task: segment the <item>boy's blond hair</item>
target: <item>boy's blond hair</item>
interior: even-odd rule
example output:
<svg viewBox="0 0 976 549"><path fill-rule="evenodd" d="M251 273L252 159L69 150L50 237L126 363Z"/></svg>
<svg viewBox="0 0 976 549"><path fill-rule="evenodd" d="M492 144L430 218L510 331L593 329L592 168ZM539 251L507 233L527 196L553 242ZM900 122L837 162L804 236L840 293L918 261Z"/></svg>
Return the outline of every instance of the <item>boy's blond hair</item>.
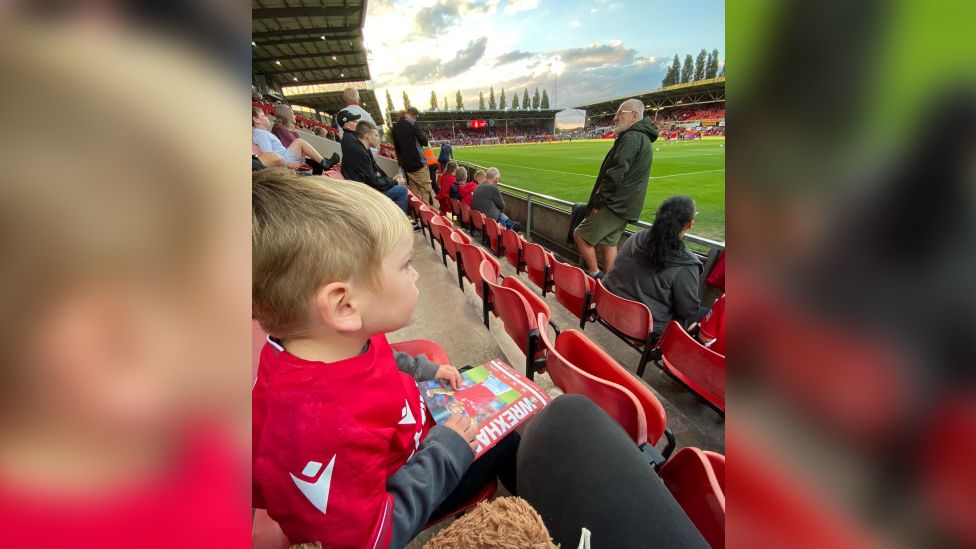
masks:
<svg viewBox="0 0 976 549"><path fill-rule="evenodd" d="M475 180L479 180L479 175L482 179L487 177L486 171L482 169L479 169L475 171L473 178Z"/></svg>
<svg viewBox="0 0 976 549"><path fill-rule="evenodd" d="M295 337L308 327L310 318L310 301L314 293L325 284L338 281L355 280L374 290L381 286L382 262L401 238L412 233L411 225L403 212L390 199L361 183L314 177L302 177L289 170L269 170L254 172L252 186L252 314L269 334L280 338Z"/></svg>

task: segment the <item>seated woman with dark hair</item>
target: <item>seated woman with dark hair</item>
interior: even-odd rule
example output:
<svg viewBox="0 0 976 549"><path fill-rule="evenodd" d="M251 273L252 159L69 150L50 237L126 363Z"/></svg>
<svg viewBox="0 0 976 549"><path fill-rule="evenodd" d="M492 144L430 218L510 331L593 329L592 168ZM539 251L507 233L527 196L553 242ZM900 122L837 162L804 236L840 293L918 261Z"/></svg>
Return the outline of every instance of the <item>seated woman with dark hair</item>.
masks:
<svg viewBox="0 0 976 549"><path fill-rule="evenodd" d="M688 196L676 196L667 199L659 207L652 228L634 234L621 247L613 268L607 275L604 283L609 291L624 298L644 303L651 311L653 319L653 331L660 335L670 320L677 320L686 327L703 316L708 310L700 308L699 281L703 266L699 258L695 256L683 241L684 236L693 225L696 212L694 201Z"/></svg>

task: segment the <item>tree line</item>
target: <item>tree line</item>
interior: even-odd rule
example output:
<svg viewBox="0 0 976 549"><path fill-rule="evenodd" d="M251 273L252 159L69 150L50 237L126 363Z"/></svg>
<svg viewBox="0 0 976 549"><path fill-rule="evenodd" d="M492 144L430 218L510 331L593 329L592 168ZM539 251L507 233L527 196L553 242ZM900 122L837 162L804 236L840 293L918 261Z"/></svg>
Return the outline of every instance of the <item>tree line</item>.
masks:
<svg viewBox="0 0 976 549"><path fill-rule="evenodd" d="M687 54L682 65L678 53L674 56L673 61L662 81L662 87L708 79L725 75L725 65L719 70L719 53L717 48L708 53L702 48L694 60L691 54Z"/></svg>
<svg viewBox="0 0 976 549"><path fill-rule="evenodd" d="M497 102L493 86L491 86L489 92L487 103L483 92L479 92L478 103L478 110L511 110L550 109L550 101L547 90L543 89L540 94L539 88L535 89L534 95L530 97L527 88L523 89L521 104L518 93L513 94L510 107L508 104L504 88L502 88ZM444 105L440 105L436 92L432 90L429 103L431 110L448 110L448 97L442 96ZM455 110L465 110L464 99L460 90L456 91L455 98ZM396 111L389 90L386 91L387 112L392 113ZM412 105L405 90L402 94L404 110Z"/></svg>

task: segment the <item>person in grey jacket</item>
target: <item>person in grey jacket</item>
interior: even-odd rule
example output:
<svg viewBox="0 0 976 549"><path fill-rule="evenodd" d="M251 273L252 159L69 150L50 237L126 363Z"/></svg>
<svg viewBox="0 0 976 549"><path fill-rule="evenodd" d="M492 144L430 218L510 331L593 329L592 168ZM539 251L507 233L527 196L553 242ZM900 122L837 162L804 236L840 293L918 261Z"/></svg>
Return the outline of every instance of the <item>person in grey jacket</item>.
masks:
<svg viewBox="0 0 976 549"><path fill-rule="evenodd" d="M500 179L500 172L496 167L490 167L486 173L486 180L475 189L472 198L472 209L481 213L487 218L497 221L503 228L517 231L521 230L521 225L508 217L504 212L505 203L500 191L497 186Z"/></svg>
<svg viewBox="0 0 976 549"><path fill-rule="evenodd" d="M699 258L695 256L683 241L684 236L693 225L696 212L693 200L686 196L675 196L663 201L658 210L652 228L637 233L627 240L621 248L614 267L608 274L604 282L608 290L619 296L644 303L651 311L653 319L653 331L659 336L669 321L674 319L686 326L702 317L708 310L700 308L699 281L703 266Z"/></svg>

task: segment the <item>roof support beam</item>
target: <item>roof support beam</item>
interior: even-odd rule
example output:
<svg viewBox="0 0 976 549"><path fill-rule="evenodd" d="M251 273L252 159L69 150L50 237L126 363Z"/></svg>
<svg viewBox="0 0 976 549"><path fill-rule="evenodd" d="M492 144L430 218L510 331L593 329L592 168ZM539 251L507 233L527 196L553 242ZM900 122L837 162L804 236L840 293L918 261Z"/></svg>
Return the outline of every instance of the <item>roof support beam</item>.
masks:
<svg viewBox="0 0 976 549"><path fill-rule="evenodd" d="M264 8L252 9L252 20L304 17L348 17L359 16L363 8L361 7L286 7L284 8Z"/></svg>
<svg viewBox="0 0 976 549"><path fill-rule="evenodd" d="M252 63L259 63L264 62L273 63L276 61L280 61L306 59L317 59L323 57L364 54L365 52L361 50L343 51L313 52L302 54L263 57L252 57Z"/></svg>
<svg viewBox="0 0 976 549"><path fill-rule="evenodd" d="M362 37L362 29L359 27L316 27L314 28L292 29L275 30L271 31L252 32L252 40L260 44L265 40L284 37L289 38L304 36L318 37L324 35L328 38L334 35L337 37L348 35L352 35L353 39Z"/></svg>

